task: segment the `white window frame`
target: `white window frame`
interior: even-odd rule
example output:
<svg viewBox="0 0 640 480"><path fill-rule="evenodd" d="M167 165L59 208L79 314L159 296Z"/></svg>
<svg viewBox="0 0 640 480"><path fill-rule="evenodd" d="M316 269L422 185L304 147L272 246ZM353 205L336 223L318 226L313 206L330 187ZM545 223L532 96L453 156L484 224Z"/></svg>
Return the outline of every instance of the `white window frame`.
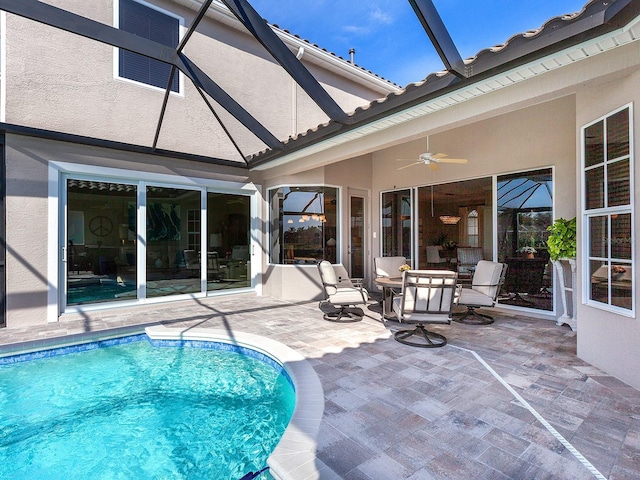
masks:
<svg viewBox="0 0 640 480"><path fill-rule="evenodd" d="M470 211L468 211L466 221L466 229L467 245L474 247L479 247L479 213L477 207L472 207ZM475 211L475 215L471 214ZM471 240L475 240L472 242Z"/></svg>
<svg viewBox="0 0 640 480"><path fill-rule="evenodd" d="M266 203L267 207L268 236L267 241L268 246L267 251L267 261L270 266L301 268L309 267L318 268L314 265L277 263L272 262L272 254L271 250L272 246L273 228L272 208L271 203L273 192L282 188L301 187L314 187L333 188L337 190L336 196L338 203L336 211L336 264L342 264L342 247L343 243L342 234L343 230L342 223L344 220L342 216L344 199L342 198L343 191L342 187L332 184L313 183L307 184L299 184L287 183L272 186L267 189L267 199Z"/></svg>
<svg viewBox="0 0 640 480"><path fill-rule="evenodd" d="M146 197L145 193L147 185L196 190L201 190L201 209L205 212L207 192L225 193L250 196L251 214L250 255L262 251L260 223L257 213L259 206L258 197L259 187L251 183L231 182L194 177L173 175L72 163L60 161L49 161L48 226L49 235L48 248L48 276L50 284L47 296L47 322L57 322L61 314L120 308L125 304L138 305L184 300L190 298L202 298L254 290L258 296L262 294L262 283L256 280L262 276L261 262L259 258L251 262L251 284L248 288L213 293L207 292L204 285L199 293L161 297L146 298L146 275L143 246L146 242L146 229L140 230L141 239L138 243L138 256L139 294L142 298L128 302L102 303L71 306L67 306L63 297L66 281L64 268L60 266L66 254L65 223L66 225L66 178L70 176L74 178L132 184L138 185L138 225L146 225ZM202 247L206 249L206 221L203 227ZM202 277L201 281L206 283L206 277Z"/></svg>
<svg viewBox="0 0 640 480"><path fill-rule="evenodd" d="M140 86L164 93L166 89L120 76L119 67L119 48L113 47L113 73L114 79L134 85ZM131 0L133 1L171 17L175 18L178 22L179 26L179 43L185 34L184 18L171 12L149 3L143 0ZM178 83L179 87L178 92L170 90L170 94L184 97L184 75L178 70L175 71L178 76ZM113 20L115 28L119 28L119 20L120 0L113 0L113 9L114 15Z"/></svg>
<svg viewBox="0 0 640 480"><path fill-rule="evenodd" d="M592 217L617 215L622 214L629 214L631 218L631 261L630 265L631 271L635 273L635 229L634 214L635 198L634 173L634 147L633 104L629 103L607 113L583 126L580 131L581 165L581 188L582 244L582 304L628 317L635 318L636 304L636 280L634 279L631 290L631 308L629 309L591 299L590 246L590 233L589 224ZM629 109L629 161L630 201L629 205L587 209L586 200L586 168L585 133L587 128L601 121L605 121L604 134L604 141L606 145L606 119L626 109ZM607 181L606 176L604 180L605 187L604 198L607 199ZM607 255L607 261L611 264L611 254L610 249ZM603 165L607 162L605 150L605 157Z"/></svg>

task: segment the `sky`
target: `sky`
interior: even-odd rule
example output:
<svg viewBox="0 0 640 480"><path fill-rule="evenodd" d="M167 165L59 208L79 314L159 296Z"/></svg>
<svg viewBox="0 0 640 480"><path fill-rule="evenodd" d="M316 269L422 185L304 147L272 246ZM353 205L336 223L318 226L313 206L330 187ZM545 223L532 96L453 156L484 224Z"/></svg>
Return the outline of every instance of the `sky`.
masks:
<svg viewBox="0 0 640 480"><path fill-rule="evenodd" d="M345 59L349 59L349 48L355 48L355 64L401 86L420 81L431 73L445 69L443 64L418 20L408 0L248 0L254 8L266 20ZM582 10L587 0L432 0L463 59L474 56L480 50L504 43L514 35L538 28L553 17Z"/></svg>

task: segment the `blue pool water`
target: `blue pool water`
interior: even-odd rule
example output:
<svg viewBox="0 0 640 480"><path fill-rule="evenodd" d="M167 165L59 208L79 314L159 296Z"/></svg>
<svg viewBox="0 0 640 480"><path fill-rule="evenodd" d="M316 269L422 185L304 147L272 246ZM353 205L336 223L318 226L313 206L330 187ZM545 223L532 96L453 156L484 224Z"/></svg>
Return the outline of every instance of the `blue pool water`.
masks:
<svg viewBox="0 0 640 480"><path fill-rule="evenodd" d="M238 479L249 472L261 470L284 432L293 412L295 395L290 379L275 362L254 351L238 353L234 346L205 342L164 342L153 345L143 335L131 340L102 348L105 344L92 344L87 351L0 365L0 478L21 479Z"/></svg>

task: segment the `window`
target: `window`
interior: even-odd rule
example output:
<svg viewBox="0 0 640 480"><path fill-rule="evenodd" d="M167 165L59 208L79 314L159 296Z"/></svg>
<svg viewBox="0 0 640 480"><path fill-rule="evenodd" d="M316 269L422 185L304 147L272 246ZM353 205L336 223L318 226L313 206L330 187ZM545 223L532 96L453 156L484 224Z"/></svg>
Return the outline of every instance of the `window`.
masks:
<svg viewBox="0 0 640 480"><path fill-rule="evenodd" d="M126 31L173 48L178 46L179 39L180 19L151 7L147 4L132 0L119 0L119 29ZM118 55L119 76L127 79L165 89L169 80L171 69L170 65L144 56L139 54L120 49ZM179 75L177 71L171 82L171 91L179 92Z"/></svg>
<svg viewBox="0 0 640 480"><path fill-rule="evenodd" d="M297 186L274 189L270 193L270 218L271 226L270 249L270 259L273 264L314 264L321 260L327 260L333 263L337 263L337 253L339 249L339 241L337 229L338 195L338 188L319 186Z"/></svg>
<svg viewBox="0 0 640 480"><path fill-rule="evenodd" d="M478 247L479 245L478 211L474 209L467 214L467 242L469 246L474 247Z"/></svg>
<svg viewBox="0 0 640 480"><path fill-rule="evenodd" d="M187 237L188 249L200 251L201 248L200 241L201 224L200 219L201 211L197 209L190 209L187 213Z"/></svg>
<svg viewBox="0 0 640 480"><path fill-rule="evenodd" d="M617 311L633 310L634 298L632 209L633 201L633 162L630 145L631 131L631 106L627 106L582 128L583 164L583 209L585 237L585 261L584 270L588 273L585 287L587 302L591 305L610 307Z"/></svg>

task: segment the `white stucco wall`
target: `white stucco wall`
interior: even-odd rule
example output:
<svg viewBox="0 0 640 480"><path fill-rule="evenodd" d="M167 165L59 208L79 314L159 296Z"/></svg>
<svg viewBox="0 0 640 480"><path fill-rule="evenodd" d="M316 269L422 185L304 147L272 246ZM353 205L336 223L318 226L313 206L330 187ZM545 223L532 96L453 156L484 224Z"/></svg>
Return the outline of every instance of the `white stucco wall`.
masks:
<svg viewBox="0 0 640 480"><path fill-rule="evenodd" d="M46 306L48 293L59 286L56 254L51 251L51 245L56 243L57 231L50 229L50 208L56 205L49 196L50 162L62 162L120 169L122 177L139 178L141 173L151 173L174 179L175 182L208 181L223 185L244 185L248 183L247 170L231 167L219 167L214 170L204 163L182 161L170 158L164 158L15 135L6 135L7 213L7 257L6 261L7 283L7 324L13 328L46 323L48 319ZM58 212L53 212L55 218Z"/></svg>
<svg viewBox="0 0 640 480"><path fill-rule="evenodd" d="M3 61L6 72L6 121L10 123L147 146L152 145L164 95L164 89L158 89L114 78L114 49L110 46L9 14L6 16L6 57ZM327 121L327 117L254 38L245 32L205 17L185 48L185 54L275 136L282 140ZM190 80L185 78L183 95L171 94L158 141L158 148L242 161L240 156ZM357 84L317 65L306 63L345 112L384 95L363 84ZM47 2L110 26L114 25L113 10L117 0L59 0ZM210 99L214 108L246 156L261 150L266 146L214 101ZM149 2L183 17L186 29L198 11L172 1L150 0Z"/></svg>
<svg viewBox="0 0 640 480"><path fill-rule="evenodd" d="M619 315L583 304L584 300L588 295L587 284L583 283L582 288L578 289L578 355L583 359L635 387L640 389L640 323L637 317ZM636 70L617 75L605 82L587 86L578 93L577 100L577 127L587 124L626 104L633 102L634 168L635 193L633 227L635 232L633 250L635 254L636 270L634 274L636 309L640 292L637 273L638 254L640 245L637 230L640 223L640 211L637 187L640 183L640 168L638 162L640 155L637 142L640 125L640 72ZM578 249L578 280L582 277L583 252ZM578 233L580 239L586 227L578 215ZM581 175L579 164L575 175ZM640 55L636 55L633 61L638 62ZM577 198L582 198L581 190Z"/></svg>

